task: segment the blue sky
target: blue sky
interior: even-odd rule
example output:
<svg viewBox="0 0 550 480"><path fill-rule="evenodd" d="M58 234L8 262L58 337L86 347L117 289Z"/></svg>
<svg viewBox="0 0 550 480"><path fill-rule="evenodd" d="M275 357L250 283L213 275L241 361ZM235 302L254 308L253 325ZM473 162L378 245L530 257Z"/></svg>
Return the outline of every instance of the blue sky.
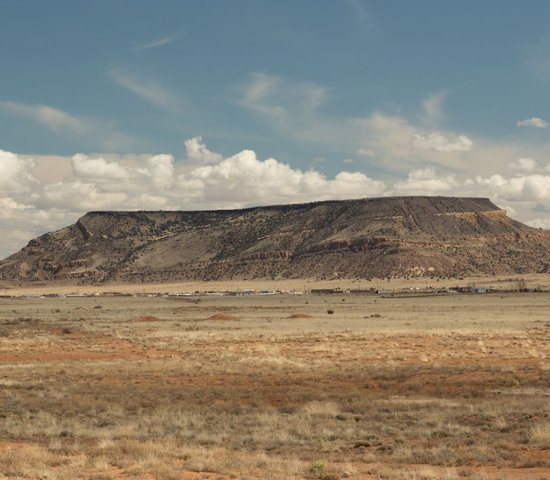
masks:
<svg viewBox="0 0 550 480"><path fill-rule="evenodd" d="M223 0L152 1L128 0L62 1L0 0L0 59L0 177L0 227L12 232L0 252L4 256L36 234L71 222L87 209L181 208L217 208L356 196L410 194L487 195L520 219L537 226L550 226L550 110L547 98L550 85L550 4L546 1L513 2L500 0L448 2L435 1L303 0Z"/></svg>

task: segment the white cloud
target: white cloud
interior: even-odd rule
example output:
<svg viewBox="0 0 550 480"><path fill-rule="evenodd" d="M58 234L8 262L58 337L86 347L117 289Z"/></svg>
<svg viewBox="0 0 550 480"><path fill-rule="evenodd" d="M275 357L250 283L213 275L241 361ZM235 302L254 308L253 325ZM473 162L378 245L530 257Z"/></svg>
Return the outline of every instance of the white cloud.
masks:
<svg viewBox="0 0 550 480"><path fill-rule="evenodd" d="M35 161L31 158L24 158L11 152L0 150L0 194L5 194L13 192L20 193L28 193L32 188L36 186L37 181L32 172L35 167Z"/></svg>
<svg viewBox="0 0 550 480"><path fill-rule="evenodd" d="M138 159L137 166L127 166L116 160L108 161L102 157L91 157L81 154L77 154L72 157L72 166L74 175L88 183L93 183L101 186L104 191L112 191L121 190L125 192L140 192L144 189L151 188L162 190L170 189L175 179L174 156L163 154L144 159Z"/></svg>
<svg viewBox="0 0 550 480"><path fill-rule="evenodd" d="M147 166L143 171L150 179L154 189L162 191L168 190L173 186L175 179L174 159L172 155L162 154L154 156L147 161Z"/></svg>
<svg viewBox="0 0 550 480"><path fill-rule="evenodd" d="M174 42L179 38L179 34L174 34L170 35L167 35L148 42L142 44L135 48L137 51L141 51L146 50L153 49L170 44Z"/></svg>
<svg viewBox="0 0 550 480"><path fill-rule="evenodd" d="M205 163L206 164L218 163L223 160L223 156L218 153L211 152L202 141L202 136L197 136L192 138L185 141L186 152L187 154L187 159L193 162Z"/></svg>
<svg viewBox="0 0 550 480"><path fill-rule="evenodd" d="M34 207L31 205L27 205L18 203L17 201L10 197L0 197L0 218L5 220L8 219L10 220L21 214L23 211L28 210Z"/></svg>
<svg viewBox="0 0 550 480"><path fill-rule="evenodd" d="M375 180L360 172L344 172L337 173L333 181L327 179L328 195L323 196L324 200L334 198L338 199L353 198L360 198L376 196L381 196L385 191L386 187L385 182L379 180Z"/></svg>
<svg viewBox="0 0 550 480"><path fill-rule="evenodd" d="M406 180L395 183L393 187L392 193L396 195L435 195L450 192L457 189L459 184L453 175L449 175L439 176L433 168L428 168L411 171Z"/></svg>
<svg viewBox="0 0 550 480"><path fill-rule="evenodd" d="M533 117L523 120L517 122L517 126L520 127L526 127L545 128L549 128L550 124L546 122L546 121L538 117Z"/></svg>
<svg viewBox="0 0 550 480"><path fill-rule="evenodd" d="M176 113L181 113L182 109L181 100L172 92L156 83L149 80L140 79L133 76L126 71L119 69L112 69L110 73L112 78L115 83L157 107L164 110Z"/></svg>
<svg viewBox="0 0 550 480"><path fill-rule="evenodd" d="M102 158L91 158L82 154L77 154L72 157L72 166L74 173L77 177L89 179L98 179L121 180L129 178L129 173L128 169L115 162L109 162Z"/></svg>
<svg viewBox="0 0 550 480"><path fill-rule="evenodd" d="M381 195L386 185L381 181L373 180L361 173L340 172L332 181L313 169L305 172L293 168L272 158L263 161L257 159L255 151L245 150L215 165L196 168L189 174L180 178L180 184L185 191L188 185L201 202L207 201L216 202L226 201L243 206L250 204L290 203L335 198L348 198L359 196Z"/></svg>
<svg viewBox="0 0 550 480"><path fill-rule="evenodd" d="M283 120L286 116L288 112L283 106L270 104L271 97L275 96L278 87L281 82L279 78L262 73L256 73L253 77L252 81L245 88L242 104L255 112L266 116L272 119Z"/></svg>
<svg viewBox="0 0 550 480"><path fill-rule="evenodd" d="M512 162L508 163L508 167L512 172L517 173L529 173L535 170L537 164L535 160L531 158L520 158Z"/></svg>
<svg viewBox="0 0 550 480"><path fill-rule="evenodd" d="M356 153L361 156L372 157L376 156L375 155L374 151L372 149L368 148L361 148L357 149Z"/></svg>
<svg viewBox="0 0 550 480"><path fill-rule="evenodd" d="M82 212L90 210L119 209L123 206L128 197L126 193L120 192L113 193L102 191L100 184L78 180L72 181L62 181L49 184L44 186L42 195L38 204L41 208L54 208L61 209L70 208L71 211L78 211Z"/></svg>
<svg viewBox="0 0 550 480"><path fill-rule="evenodd" d="M410 159L412 140L417 130L411 124L401 117L383 114L378 112L368 117L355 119L352 123L358 130L358 136L363 137L367 147L362 146L358 149L365 152L372 152L372 156L379 154L384 157L405 160Z"/></svg>
<svg viewBox="0 0 550 480"><path fill-rule="evenodd" d="M88 120L77 117L65 112L46 105L33 105L7 101L2 101L0 104L0 109L14 115L32 120L54 131L58 131L69 130L81 134L88 132L96 127L94 123Z"/></svg>
<svg viewBox="0 0 550 480"><path fill-rule="evenodd" d="M488 177L476 177L475 181L475 185L484 189L486 195L497 201L529 203L531 204L530 208L534 213L537 202L550 200L550 175L535 174L519 175L506 178L499 174L495 174Z"/></svg>
<svg viewBox="0 0 550 480"><path fill-rule="evenodd" d="M425 136L420 134L415 134L413 137L413 145L415 148L429 150L435 150L441 152L463 152L471 150L473 146L473 142L469 138L464 135L452 135L439 132L434 132Z"/></svg>
<svg viewBox="0 0 550 480"><path fill-rule="evenodd" d="M503 198L507 200L524 201L531 201L550 200L550 176L535 174L507 179L495 189L495 193L499 198Z"/></svg>

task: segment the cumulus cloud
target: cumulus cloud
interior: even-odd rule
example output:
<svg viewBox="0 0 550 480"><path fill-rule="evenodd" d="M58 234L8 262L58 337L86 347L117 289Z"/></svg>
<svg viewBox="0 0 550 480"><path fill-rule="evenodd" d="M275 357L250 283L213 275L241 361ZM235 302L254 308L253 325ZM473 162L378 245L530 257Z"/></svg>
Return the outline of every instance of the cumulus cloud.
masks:
<svg viewBox="0 0 550 480"><path fill-rule="evenodd" d="M13 192L20 193L28 193L38 183L32 172L35 166L34 160L30 158L24 158L8 151L0 150L0 194L8 194Z"/></svg>
<svg viewBox="0 0 550 480"><path fill-rule="evenodd" d="M456 135L444 134L440 132L435 132L427 135L415 134L412 143L414 147L419 149L434 150L441 152L462 152L471 150L473 143L466 135Z"/></svg>
<svg viewBox="0 0 550 480"><path fill-rule="evenodd" d="M523 120L517 122L517 126L520 127L524 127L545 128L549 128L550 124L546 122L546 121L538 117L533 117Z"/></svg>
<svg viewBox="0 0 550 480"><path fill-rule="evenodd" d="M82 154L77 154L72 157L72 167L75 175L82 178L97 179L121 180L129 178L129 170L115 162L110 162L100 157L94 159Z"/></svg>
<svg viewBox="0 0 550 480"><path fill-rule="evenodd" d="M384 190L385 186L384 182L371 179L366 174L358 173L340 172L332 181L316 170L302 171L291 167L274 159L259 160L254 151L246 150L224 160L216 165L200 167L193 170L188 174L180 177L179 181L183 191L192 191L199 202L207 201L216 203L226 201L243 206L250 204L263 204L318 200L332 198L347 198L380 195Z"/></svg>
<svg viewBox="0 0 550 480"><path fill-rule="evenodd" d="M409 173L407 179L403 181L396 182L393 187L393 194L400 195L436 195L450 192L458 188L459 184L453 175L438 175L433 168L415 170Z"/></svg>
<svg viewBox="0 0 550 480"><path fill-rule="evenodd" d="M521 176L515 176L511 178L504 178L499 175L494 175L486 179L480 178L478 183L487 185L492 191L495 197L511 201L534 202L532 201L550 200L550 176L538 174L532 174Z"/></svg>
<svg viewBox="0 0 550 480"><path fill-rule="evenodd" d="M90 210L119 209L123 206L128 197L126 193L122 192L107 192L102 190L101 185L89 182L84 182L80 180L62 181L49 184L44 186L42 194L38 204L41 208L52 208L63 209L68 207L73 211L78 211L82 212Z"/></svg>
<svg viewBox="0 0 550 480"><path fill-rule="evenodd" d="M195 162L203 163L207 164L218 163L223 160L223 156L219 153L211 152L203 142L201 136L196 136L185 141L186 152L188 160Z"/></svg>
<svg viewBox="0 0 550 480"><path fill-rule="evenodd" d="M175 180L174 175L175 177L174 159L172 155L162 154L154 156L147 161L147 165L142 171L150 180L154 189L162 191L165 190L169 190L173 185Z"/></svg>

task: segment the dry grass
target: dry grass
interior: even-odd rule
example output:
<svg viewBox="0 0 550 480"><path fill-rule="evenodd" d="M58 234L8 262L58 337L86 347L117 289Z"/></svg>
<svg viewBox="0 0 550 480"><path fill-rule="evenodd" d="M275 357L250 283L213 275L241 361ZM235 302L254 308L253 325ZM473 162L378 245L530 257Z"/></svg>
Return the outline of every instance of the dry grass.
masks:
<svg viewBox="0 0 550 480"><path fill-rule="evenodd" d="M530 441L535 444L540 445L546 449L550 449L550 421L544 421L534 425L531 429L530 436Z"/></svg>
<svg viewBox="0 0 550 480"><path fill-rule="evenodd" d="M547 308L549 296L534 296L437 298L429 300L312 297L204 298L198 303L180 303L162 299L98 299L0 300L0 439L0 477L58 479L182 479L196 471L205 478L288 479L458 479L543 478L550 469L549 444L550 349ZM204 320L222 310L241 319L229 322ZM314 317L303 321L287 318L296 310ZM128 319L154 316L162 321L128 323ZM331 306L336 314L325 314Z"/></svg>

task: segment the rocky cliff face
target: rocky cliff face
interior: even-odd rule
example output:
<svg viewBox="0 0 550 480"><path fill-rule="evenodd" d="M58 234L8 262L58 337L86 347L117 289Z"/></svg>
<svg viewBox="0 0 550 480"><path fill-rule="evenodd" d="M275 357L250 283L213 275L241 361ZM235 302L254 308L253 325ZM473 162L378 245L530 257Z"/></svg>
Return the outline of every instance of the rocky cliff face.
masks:
<svg viewBox="0 0 550 480"><path fill-rule="evenodd" d="M533 229L509 218L506 213L484 198L422 197L397 197L324 202L230 210L184 212L89 212L73 225L30 241L25 248L0 263L0 279L7 281L69 280L84 283L95 283L107 281L146 282L240 278L342 278L402 277L423 275L449 277L481 273L495 274L541 272L550 269L550 232Z"/></svg>

